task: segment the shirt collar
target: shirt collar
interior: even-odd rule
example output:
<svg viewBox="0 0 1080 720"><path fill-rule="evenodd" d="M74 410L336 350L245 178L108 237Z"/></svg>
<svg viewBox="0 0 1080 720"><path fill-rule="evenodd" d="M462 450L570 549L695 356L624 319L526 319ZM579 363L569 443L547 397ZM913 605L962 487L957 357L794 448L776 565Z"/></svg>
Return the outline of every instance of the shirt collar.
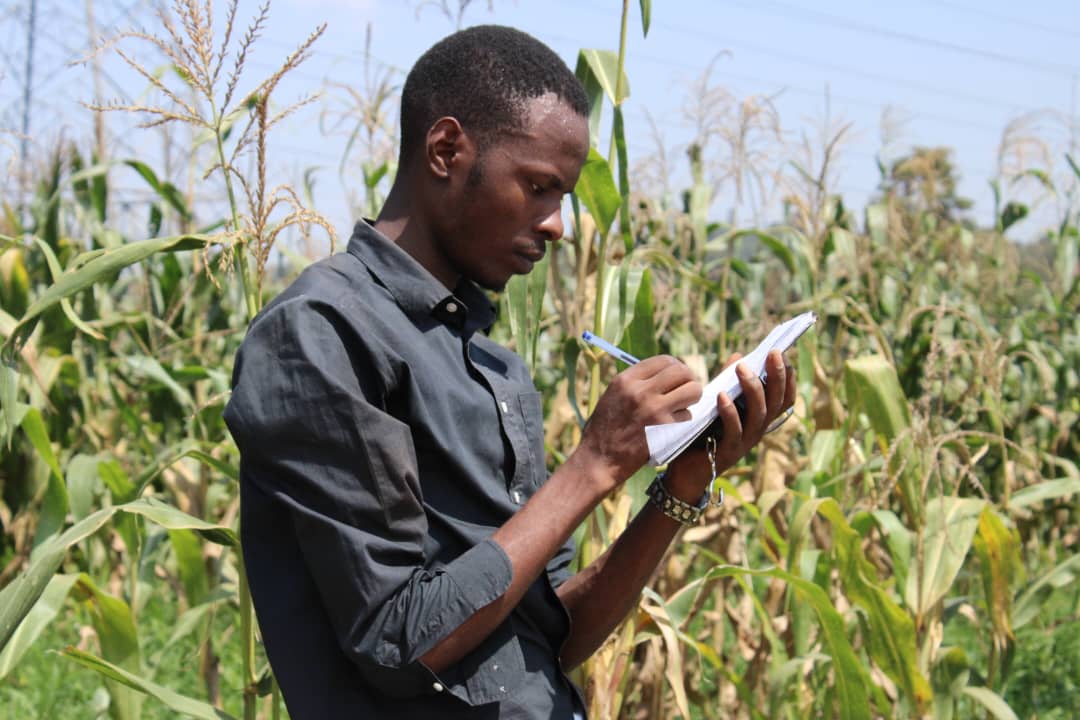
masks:
<svg viewBox="0 0 1080 720"><path fill-rule="evenodd" d="M485 293L471 281L462 278L454 292L450 291L425 268L397 245L381 234L366 219L356 223L346 251L359 259L368 269L376 280L388 290L405 313L411 316L432 316L453 327L471 332L489 329L495 319L495 309Z"/></svg>

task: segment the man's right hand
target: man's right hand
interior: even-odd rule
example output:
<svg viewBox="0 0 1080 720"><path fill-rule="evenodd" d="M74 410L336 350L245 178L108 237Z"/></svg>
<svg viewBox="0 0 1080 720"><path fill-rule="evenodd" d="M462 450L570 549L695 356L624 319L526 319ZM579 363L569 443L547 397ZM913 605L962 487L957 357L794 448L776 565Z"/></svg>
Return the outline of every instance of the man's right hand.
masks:
<svg viewBox="0 0 1080 720"><path fill-rule="evenodd" d="M647 462L649 455L644 429L646 425L655 425L691 419L688 407L700 399L703 388L687 365L670 356L660 355L648 358L618 374L600 398L584 429L582 440L574 455L574 461L588 463L590 477L607 486L599 488L604 495L621 484Z"/></svg>

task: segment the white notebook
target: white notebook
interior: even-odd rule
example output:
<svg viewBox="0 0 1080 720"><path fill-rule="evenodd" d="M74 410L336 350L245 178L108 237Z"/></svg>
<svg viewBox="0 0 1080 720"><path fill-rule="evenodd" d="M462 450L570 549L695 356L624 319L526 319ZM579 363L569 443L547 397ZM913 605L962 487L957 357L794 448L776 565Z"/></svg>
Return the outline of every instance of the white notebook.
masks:
<svg viewBox="0 0 1080 720"><path fill-rule="evenodd" d="M718 395L724 391L733 401L743 393L733 363L707 384L699 401L689 408L693 419L687 421L658 425L646 426L645 431L650 454L650 464L654 466L665 465L678 456L711 425L718 415L716 404ZM785 351L798 340L800 336L816 322L816 315L811 311L797 316L774 328L760 344L740 361L765 380L765 363L768 353L774 349Z"/></svg>

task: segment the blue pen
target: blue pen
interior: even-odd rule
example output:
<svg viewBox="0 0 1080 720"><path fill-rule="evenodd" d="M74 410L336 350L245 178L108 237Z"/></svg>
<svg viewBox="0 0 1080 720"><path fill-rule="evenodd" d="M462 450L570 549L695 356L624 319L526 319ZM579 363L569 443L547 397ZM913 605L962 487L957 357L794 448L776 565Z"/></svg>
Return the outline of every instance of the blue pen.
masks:
<svg viewBox="0 0 1080 720"><path fill-rule="evenodd" d="M629 365L633 365L639 362L637 358L607 341L587 331L582 332L582 338L585 342L598 348Z"/></svg>

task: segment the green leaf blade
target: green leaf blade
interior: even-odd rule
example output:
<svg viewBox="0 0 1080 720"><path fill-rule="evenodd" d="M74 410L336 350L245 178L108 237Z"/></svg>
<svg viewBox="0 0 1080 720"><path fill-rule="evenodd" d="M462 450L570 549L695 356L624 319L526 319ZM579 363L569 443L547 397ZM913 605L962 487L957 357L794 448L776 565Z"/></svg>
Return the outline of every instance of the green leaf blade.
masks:
<svg viewBox="0 0 1080 720"><path fill-rule="evenodd" d="M835 674L836 716L844 720L868 720L872 717L868 691L869 680L848 639L844 621L833 605L825 591L812 582L777 568L755 570L734 566L716 566L706 574L706 578L744 575L774 577L781 579L790 584L799 596L811 605L819 621L825 642L831 654Z"/></svg>
<svg viewBox="0 0 1080 720"><path fill-rule="evenodd" d="M37 601L15 630L10 640L0 653L0 679L4 678L12 671L48 625L63 607L71 588L79 576L75 574L53 576Z"/></svg>
<svg viewBox="0 0 1080 720"><path fill-rule="evenodd" d="M64 555L69 547L97 532L114 514L116 508L104 508L75 524L59 535L55 535L36 547L25 570L0 591L0 651L6 646L20 623L41 596L59 567Z"/></svg>
<svg viewBox="0 0 1080 720"><path fill-rule="evenodd" d="M20 320L3 346L2 358L4 362L12 363L21 346L33 331L37 321L46 310L74 294L98 282L110 277L124 268L141 261L158 252L174 252L205 247L216 240L212 235L186 234L161 238L155 238L126 244L119 247L101 252L94 252L92 259L67 271L39 297L34 301Z"/></svg>
<svg viewBox="0 0 1080 720"><path fill-rule="evenodd" d="M622 198L615 184L610 166L595 148L590 148L588 157L580 173L574 192L586 207L596 222L600 237L606 236L622 204Z"/></svg>
<svg viewBox="0 0 1080 720"><path fill-rule="evenodd" d="M180 694L166 687L139 676L101 658L69 646L63 650L61 654L71 660L97 672L114 681L157 699L175 712L199 720L235 720L234 717L204 702Z"/></svg>
<svg viewBox="0 0 1080 720"><path fill-rule="evenodd" d="M169 530L189 529L195 532L214 543L231 547L238 547L239 539L235 532L227 527L202 520L186 513L175 507L154 498L141 498L116 508L124 512L141 515Z"/></svg>

